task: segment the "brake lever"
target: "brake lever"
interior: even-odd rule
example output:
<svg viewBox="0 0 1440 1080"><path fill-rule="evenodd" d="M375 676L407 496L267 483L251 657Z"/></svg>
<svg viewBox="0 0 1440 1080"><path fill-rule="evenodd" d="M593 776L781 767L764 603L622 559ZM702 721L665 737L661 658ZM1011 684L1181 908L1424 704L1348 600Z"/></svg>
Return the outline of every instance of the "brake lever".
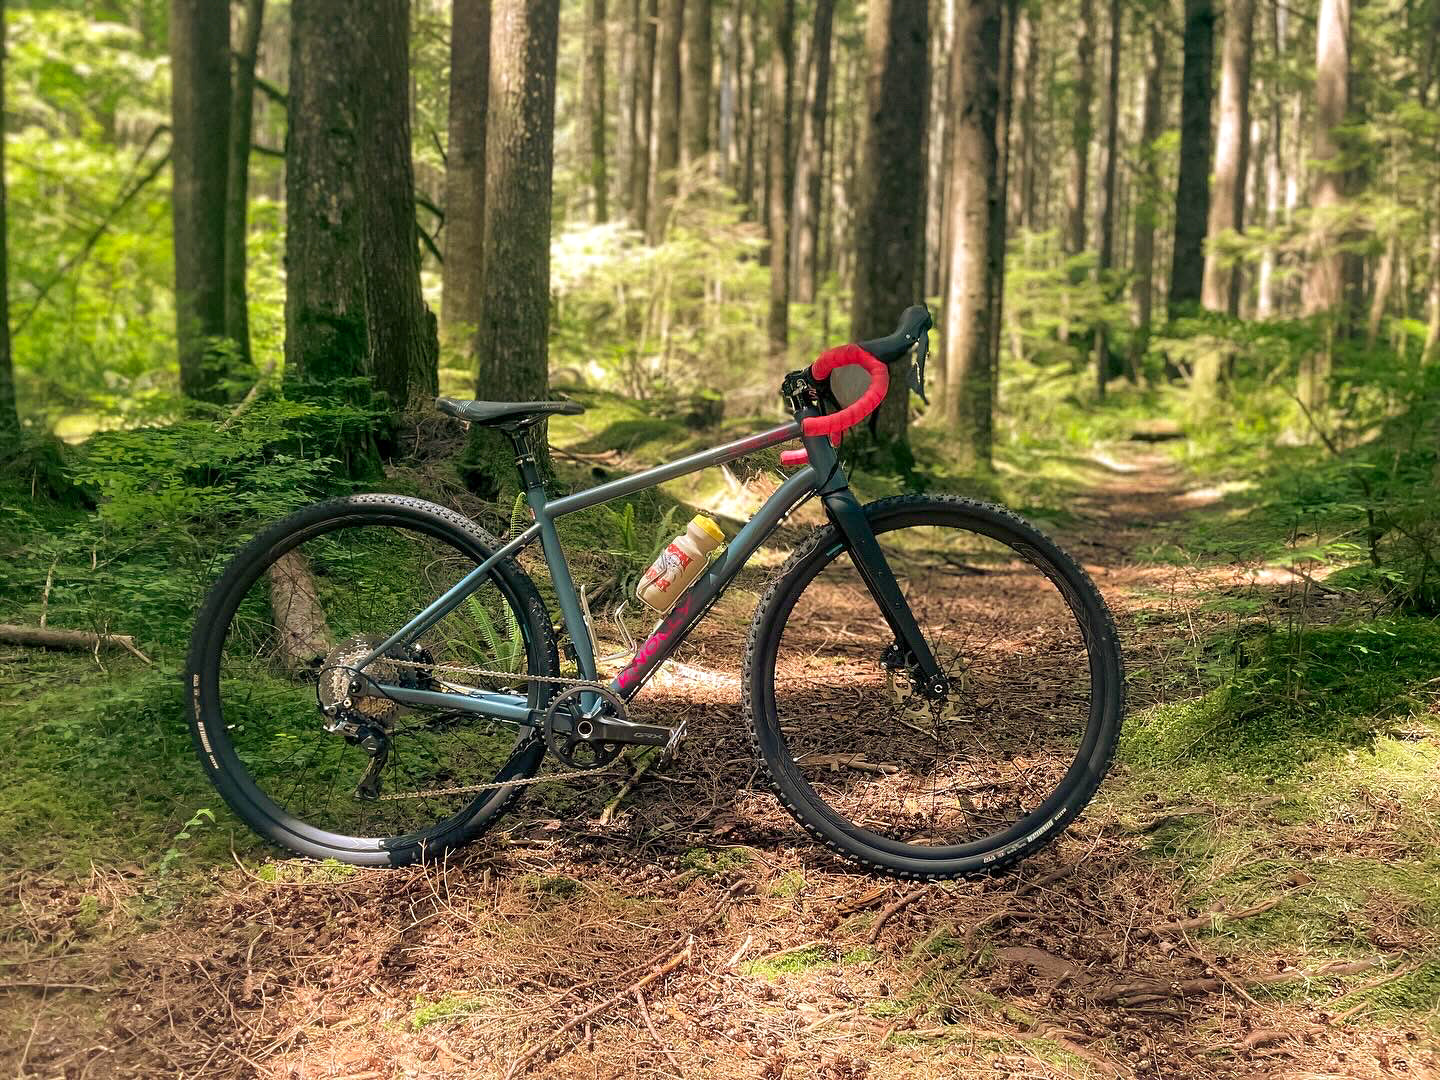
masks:
<svg viewBox="0 0 1440 1080"><path fill-rule="evenodd" d="M912 360L908 373L907 381L909 386L921 399L925 404L929 404L924 389L925 366L928 353L929 336L927 332L922 332L917 341L912 352Z"/></svg>

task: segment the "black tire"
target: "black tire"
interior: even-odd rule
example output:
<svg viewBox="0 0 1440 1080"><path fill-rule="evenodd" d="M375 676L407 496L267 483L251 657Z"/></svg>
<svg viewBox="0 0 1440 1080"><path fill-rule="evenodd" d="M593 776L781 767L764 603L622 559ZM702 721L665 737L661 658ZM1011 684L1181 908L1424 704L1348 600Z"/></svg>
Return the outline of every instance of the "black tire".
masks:
<svg viewBox="0 0 1440 1080"><path fill-rule="evenodd" d="M222 670L231 671L227 640L243 601L251 613L259 608L254 596L273 595L274 578L259 581L277 561L308 542L339 545L342 530L376 527L390 531L365 537L395 535L434 547L461 568L479 563L503 544L462 515L419 499L392 495L360 495L312 505L262 531L237 553L209 593L198 614L187 663L186 686L191 731L196 752L208 776L231 809L261 836L298 855L370 866L395 866L431 858L472 840L498 819L519 792L514 786L426 801L409 813L418 819L434 813L436 819L391 835L351 835L316 825L286 808L248 769L224 716ZM516 671L515 684L528 686L531 708L542 707L551 692L549 685L523 679L525 674L551 676L559 673L557 650L547 611L532 581L509 559L497 565L481 586L514 616L515 630L523 641L523 673L518 649L506 657ZM544 742L524 725L492 735L504 756L499 765L482 763L473 767L495 769L484 778L502 782L534 775L544 755ZM313 688L317 673L286 672L295 684L293 704L287 695L286 737L305 738L312 734L336 754L347 753L340 736L324 732L318 706L311 721L304 719L298 689L307 677ZM476 738L462 727L474 714L443 714L447 738ZM399 576L376 573L373 588L379 595ZM434 573L438 580L458 580L448 562ZM423 567L408 565L409 581L425 576ZM247 638L236 652L253 664ZM263 639L252 617L249 629L235 631ZM374 628L385 636L399 628L400 622ZM276 695L292 693L277 676L282 684ZM416 722L414 731L436 730ZM230 675L232 688L246 684ZM230 693L233 710L244 712ZM251 714L264 713L246 701ZM316 570L317 594L323 570Z"/></svg>
<svg viewBox="0 0 1440 1080"><path fill-rule="evenodd" d="M848 590L856 599L842 630L822 630L799 614L790 651L779 657L788 626L805 591L825 572L825 582L858 579L838 532L828 525L796 550L759 604L750 632L745 660L746 712L754 743L782 803L804 828L833 851L869 870L904 879L938 880L992 873L1012 867L1055 839L1089 802L1111 763L1124 713L1124 673L1113 618L1085 571L1037 529L1003 508L958 497L909 495L872 502L864 510L883 547L915 535L967 536L996 555L988 568L960 559L948 563L961 604L934 603L949 619L967 603L977 607L968 621L987 621L985 641L976 633L955 660L965 670L983 649L1012 658L988 667L976 661L970 695L1000 687L1010 664L1020 686L1045 664L1066 666L1065 640L1082 643L1089 658L1087 678L1081 659L1069 664L1073 692L1055 689L1053 702L1072 701L1074 736L1046 730L1056 717L1041 718L1029 743L1010 727L1018 714L993 701L962 702L963 718L935 719L932 731L904 722L923 737L903 734L863 703L904 696L861 665L876 643L892 637L863 586ZM941 798L975 807L977 798L993 797L996 809L972 812L976 822L956 828L993 828L992 833L960 842L913 843L887 835L867 812L855 813L868 827L846 817L847 800L887 798L896 818L924 816L907 794L846 795L889 785L931 796L930 820L941 821ZM920 745L936 764L927 779L921 767L884 766L895 774L831 781L835 758L806 746L853 750L869 734L881 741L887 728L897 732L889 748ZM1001 784L962 784L963 772L944 774L939 762L942 737L953 741L971 761L985 756L971 748L1006 750L1019 742L1024 751L1011 751L1011 766L1021 779L1004 794ZM1024 802L1033 777L1027 767L1053 743L1054 763L1034 770L1044 783ZM840 759L841 768L879 773L879 758ZM789 726L782 731L776 684L777 657L787 676L781 692ZM802 611L827 611L825 586L817 584ZM1034 602L1054 595L1050 622L1041 624ZM910 839L939 835L939 827L909 824ZM1034 621L1036 645L1010 629ZM862 646L848 646L857 625L873 636ZM1019 609L1008 614L994 600L1007 592ZM814 646L822 632L835 651L833 657ZM947 820L964 822L971 810L946 810ZM816 784L836 789L829 802L816 791ZM977 787L998 789L981 797L967 794ZM942 652L922 622L937 658ZM1015 820L1000 815L1014 802ZM868 698L849 690L863 682ZM1032 699L1019 707L1040 714ZM975 592L993 588L989 603ZM935 571L915 580L938 581ZM853 670L856 683L842 681Z"/></svg>

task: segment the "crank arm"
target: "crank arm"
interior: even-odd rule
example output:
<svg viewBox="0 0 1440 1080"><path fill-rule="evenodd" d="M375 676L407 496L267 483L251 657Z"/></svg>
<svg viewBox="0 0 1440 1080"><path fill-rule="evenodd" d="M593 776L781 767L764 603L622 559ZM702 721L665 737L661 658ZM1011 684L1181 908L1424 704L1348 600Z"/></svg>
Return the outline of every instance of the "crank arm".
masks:
<svg viewBox="0 0 1440 1080"><path fill-rule="evenodd" d="M633 744L664 747L668 745L674 733L672 729L658 725L645 724L616 719L582 718L575 723L573 734L580 739L591 742Z"/></svg>

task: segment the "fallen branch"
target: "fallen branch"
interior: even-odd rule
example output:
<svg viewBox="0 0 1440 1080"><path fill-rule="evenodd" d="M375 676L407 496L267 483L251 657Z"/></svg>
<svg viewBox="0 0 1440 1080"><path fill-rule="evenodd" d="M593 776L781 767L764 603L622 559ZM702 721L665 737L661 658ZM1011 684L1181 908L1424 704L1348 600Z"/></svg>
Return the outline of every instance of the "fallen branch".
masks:
<svg viewBox="0 0 1440 1080"><path fill-rule="evenodd" d="M917 900L929 890L931 886L927 883L896 899L880 911L872 928L867 938L867 943L872 945L876 943L882 930L891 918Z"/></svg>
<svg viewBox="0 0 1440 1080"><path fill-rule="evenodd" d="M658 1047L675 1066L677 1072L683 1079L685 1074L679 1059L673 1050L661 1039L652 1022L642 991L637 987L633 992L640 1014L650 1034Z"/></svg>
<svg viewBox="0 0 1440 1080"><path fill-rule="evenodd" d="M268 382L276 367L276 362L273 358L251 388L231 412L219 425L217 430L223 432L227 430L253 406L264 386Z"/></svg>
<svg viewBox="0 0 1440 1080"><path fill-rule="evenodd" d="M671 973L693 958L694 940L691 936L681 950L637 981L574 1017L537 1044L522 1050L505 1074L505 1080L512 1080L567 1033L574 1030L630 996L637 995L648 986Z"/></svg>
<svg viewBox="0 0 1440 1080"><path fill-rule="evenodd" d="M1092 999L1098 1003L1124 1006L1174 997L1212 993L1230 985L1226 980L1212 977L1203 977L1181 980L1168 980L1148 979L1108 986L1097 991ZM1357 961L1342 961L1325 964L1311 972L1293 970L1256 976L1244 981L1247 986L1273 985L1353 975L1379 967L1384 962L1383 958Z"/></svg>
<svg viewBox="0 0 1440 1080"><path fill-rule="evenodd" d="M1250 907L1231 911L1221 910L1210 912L1169 923L1158 924L1150 927L1151 931L1158 936L1177 935L1196 929L1218 929L1222 923L1250 917L1270 911L1277 906L1285 899L1284 895L1272 898Z"/></svg>
<svg viewBox="0 0 1440 1080"><path fill-rule="evenodd" d="M60 649L93 651L104 645L118 646L127 650L148 665L153 662L135 644L133 637L125 634L99 634L87 631L60 629L48 627L32 627L10 624L0 624L0 642L26 646Z"/></svg>
<svg viewBox="0 0 1440 1080"><path fill-rule="evenodd" d="M642 779L650 770L660 757L659 750L652 748L650 754L638 763L630 776L610 802L603 809L599 818L599 825L608 825L625 798L636 789Z"/></svg>

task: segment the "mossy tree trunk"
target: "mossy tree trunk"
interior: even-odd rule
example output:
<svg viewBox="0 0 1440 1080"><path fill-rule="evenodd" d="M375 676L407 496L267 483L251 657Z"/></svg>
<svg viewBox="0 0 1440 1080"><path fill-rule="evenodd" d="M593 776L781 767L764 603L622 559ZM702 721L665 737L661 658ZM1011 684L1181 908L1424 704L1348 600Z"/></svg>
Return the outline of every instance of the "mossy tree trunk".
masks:
<svg viewBox="0 0 1440 1080"><path fill-rule="evenodd" d="M246 280L248 227L249 165L251 148L255 69L264 12L264 0L246 0L244 29L241 45L235 56L231 95L224 251L225 335L233 342L241 360L247 364L251 361Z"/></svg>
<svg viewBox="0 0 1440 1080"><path fill-rule="evenodd" d="M684 0L685 61L682 96L682 141L683 163L687 170L693 170L711 151L711 115L713 50L712 46L713 18L712 0Z"/></svg>
<svg viewBox="0 0 1440 1080"><path fill-rule="evenodd" d="M169 34L172 80L172 200L178 354L181 391L191 398L217 402L225 398L226 361L224 353L213 346L226 335L226 291L225 258L230 106L230 26L228 17L217 17L213 4L203 0L171 0Z"/></svg>
<svg viewBox="0 0 1440 1080"><path fill-rule="evenodd" d="M486 152L486 240L489 265L505 271L486 273L476 345L479 368L477 397L508 401L544 399L548 388L548 350L551 206L559 0L495 0L492 30L491 93ZM492 429L473 427L469 479L478 492L492 497L514 482L514 458L507 441ZM544 425L535 434L536 449L544 453Z"/></svg>
<svg viewBox="0 0 1440 1080"><path fill-rule="evenodd" d="M1166 28L1156 19L1150 28L1150 56L1146 70L1144 83L1136 199L1133 230L1133 283L1132 288L1134 331L1131 341L1130 366L1132 372L1138 372L1141 360L1148 348L1152 320L1156 225L1159 201L1159 166L1156 143L1164 131L1164 84L1166 60Z"/></svg>
<svg viewBox="0 0 1440 1080"><path fill-rule="evenodd" d="M447 341L461 345L468 355L479 319L485 255L484 234L486 120L488 109L491 8L490 0L455 0L452 12L448 134L446 161L445 256L442 271L441 326Z"/></svg>

